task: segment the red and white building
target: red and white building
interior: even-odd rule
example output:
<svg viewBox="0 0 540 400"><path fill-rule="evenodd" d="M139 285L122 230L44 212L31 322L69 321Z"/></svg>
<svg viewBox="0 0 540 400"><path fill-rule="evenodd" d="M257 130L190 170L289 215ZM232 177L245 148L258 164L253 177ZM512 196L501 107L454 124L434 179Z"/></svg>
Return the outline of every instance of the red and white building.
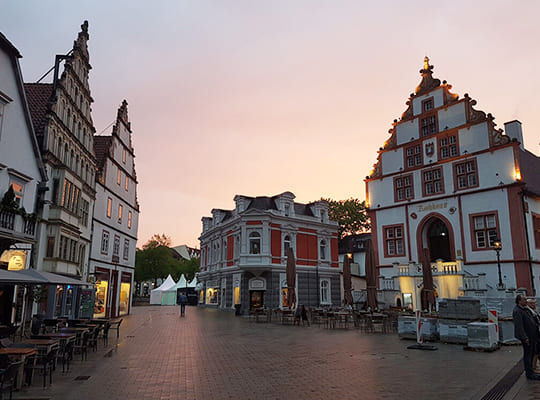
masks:
<svg viewBox="0 0 540 400"><path fill-rule="evenodd" d="M202 217L203 231L200 237L201 249L201 260L198 284L199 304L232 310L238 305L243 313L262 306L274 308L287 307L286 254L289 247L293 248L296 260L296 285L297 303L307 306L340 305L341 299L340 271L338 260L338 223L328 219L328 204L325 200L302 205L294 202L295 195L289 191L272 197L251 197L239 195L235 196L236 207L232 210L212 209L212 217Z"/></svg>
<svg viewBox="0 0 540 400"><path fill-rule="evenodd" d="M465 94L463 98L450 92L452 86L432 76L432 67L426 57L421 82L407 102L408 107L399 120L394 121L388 139L381 148L373 171L366 179L368 211L371 220L380 289L389 305L403 304L419 309L423 285L422 254L429 256L436 295L442 298L455 298L459 296L500 297L520 288L531 296L540 285L540 158L524 148L521 124L518 120L505 123L505 132L497 128L491 115L475 109L476 101ZM502 248L496 252L496 239L501 241Z"/></svg>

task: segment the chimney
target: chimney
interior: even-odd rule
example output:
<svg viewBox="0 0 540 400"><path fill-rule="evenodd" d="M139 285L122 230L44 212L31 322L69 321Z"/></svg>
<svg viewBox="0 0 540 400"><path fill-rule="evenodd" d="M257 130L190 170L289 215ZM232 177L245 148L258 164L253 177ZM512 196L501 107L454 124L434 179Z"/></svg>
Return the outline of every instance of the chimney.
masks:
<svg viewBox="0 0 540 400"><path fill-rule="evenodd" d="M522 127L521 122L517 120L515 120L508 122L504 123L505 129L505 134L510 137L511 140L516 140L520 143L520 147L523 151L524 149Z"/></svg>

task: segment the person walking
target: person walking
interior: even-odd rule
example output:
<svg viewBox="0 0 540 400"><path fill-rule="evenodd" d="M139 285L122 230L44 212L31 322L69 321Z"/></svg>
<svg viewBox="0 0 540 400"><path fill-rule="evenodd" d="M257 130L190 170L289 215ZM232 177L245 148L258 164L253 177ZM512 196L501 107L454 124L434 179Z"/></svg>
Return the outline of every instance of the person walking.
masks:
<svg viewBox="0 0 540 400"><path fill-rule="evenodd" d="M540 380L540 375L534 373L532 365L533 358L535 354L536 343L538 339L538 326L532 314L528 309L527 304L527 298L522 295L517 295L515 300L516 304L512 313L514 326L514 334L517 339L521 341L523 348L523 356L524 368L527 379L536 380Z"/></svg>
<svg viewBox="0 0 540 400"><path fill-rule="evenodd" d="M186 305L188 302L188 298L182 291L178 297L177 302L180 306L181 307L180 312L180 316L183 317L185 316L185 311Z"/></svg>

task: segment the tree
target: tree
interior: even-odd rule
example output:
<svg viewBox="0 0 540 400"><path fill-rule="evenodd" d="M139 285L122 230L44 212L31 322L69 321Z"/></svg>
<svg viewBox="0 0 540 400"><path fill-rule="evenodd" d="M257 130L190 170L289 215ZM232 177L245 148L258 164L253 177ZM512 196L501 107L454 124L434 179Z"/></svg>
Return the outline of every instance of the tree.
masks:
<svg viewBox="0 0 540 400"><path fill-rule="evenodd" d="M174 259L169 248L171 242L170 238L165 235L155 234L148 242L144 244L142 249L137 249L135 264L135 281L139 282L152 280L157 286L157 279L165 279L169 274L173 275L179 267L179 261Z"/></svg>
<svg viewBox="0 0 540 400"><path fill-rule="evenodd" d="M188 260L182 258L182 259L178 260L178 264L175 267L175 271L171 274L175 281L179 281L178 280L183 273L187 281L192 281L195 275L199 270L200 258L196 257L197 258L192 258Z"/></svg>
<svg viewBox="0 0 540 400"><path fill-rule="evenodd" d="M361 233L367 231L371 228L370 222L366 212L366 207L365 202L351 197L346 200L337 200L320 198L325 201L326 201L330 204L329 211L329 219L339 222L339 227L338 231L340 239L348 235Z"/></svg>

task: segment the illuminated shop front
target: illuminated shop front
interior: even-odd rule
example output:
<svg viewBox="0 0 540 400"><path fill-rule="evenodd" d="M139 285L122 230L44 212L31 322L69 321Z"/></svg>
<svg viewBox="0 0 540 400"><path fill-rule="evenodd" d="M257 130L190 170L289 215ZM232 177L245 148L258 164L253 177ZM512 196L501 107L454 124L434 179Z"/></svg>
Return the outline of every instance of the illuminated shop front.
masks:
<svg viewBox="0 0 540 400"><path fill-rule="evenodd" d="M105 317L106 313L107 298L108 288L108 280L103 278L97 280L95 286L95 295L94 318Z"/></svg>
<svg viewBox="0 0 540 400"><path fill-rule="evenodd" d="M125 315L129 314L130 302L131 280L132 274L123 272L122 275L120 289L120 295L118 307L118 315Z"/></svg>
<svg viewBox="0 0 540 400"><path fill-rule="evenodd" d="M207 288L206 291L206 304L208 304L217 305L218 303L219 293L219 289L217 288Z"/></svg>

